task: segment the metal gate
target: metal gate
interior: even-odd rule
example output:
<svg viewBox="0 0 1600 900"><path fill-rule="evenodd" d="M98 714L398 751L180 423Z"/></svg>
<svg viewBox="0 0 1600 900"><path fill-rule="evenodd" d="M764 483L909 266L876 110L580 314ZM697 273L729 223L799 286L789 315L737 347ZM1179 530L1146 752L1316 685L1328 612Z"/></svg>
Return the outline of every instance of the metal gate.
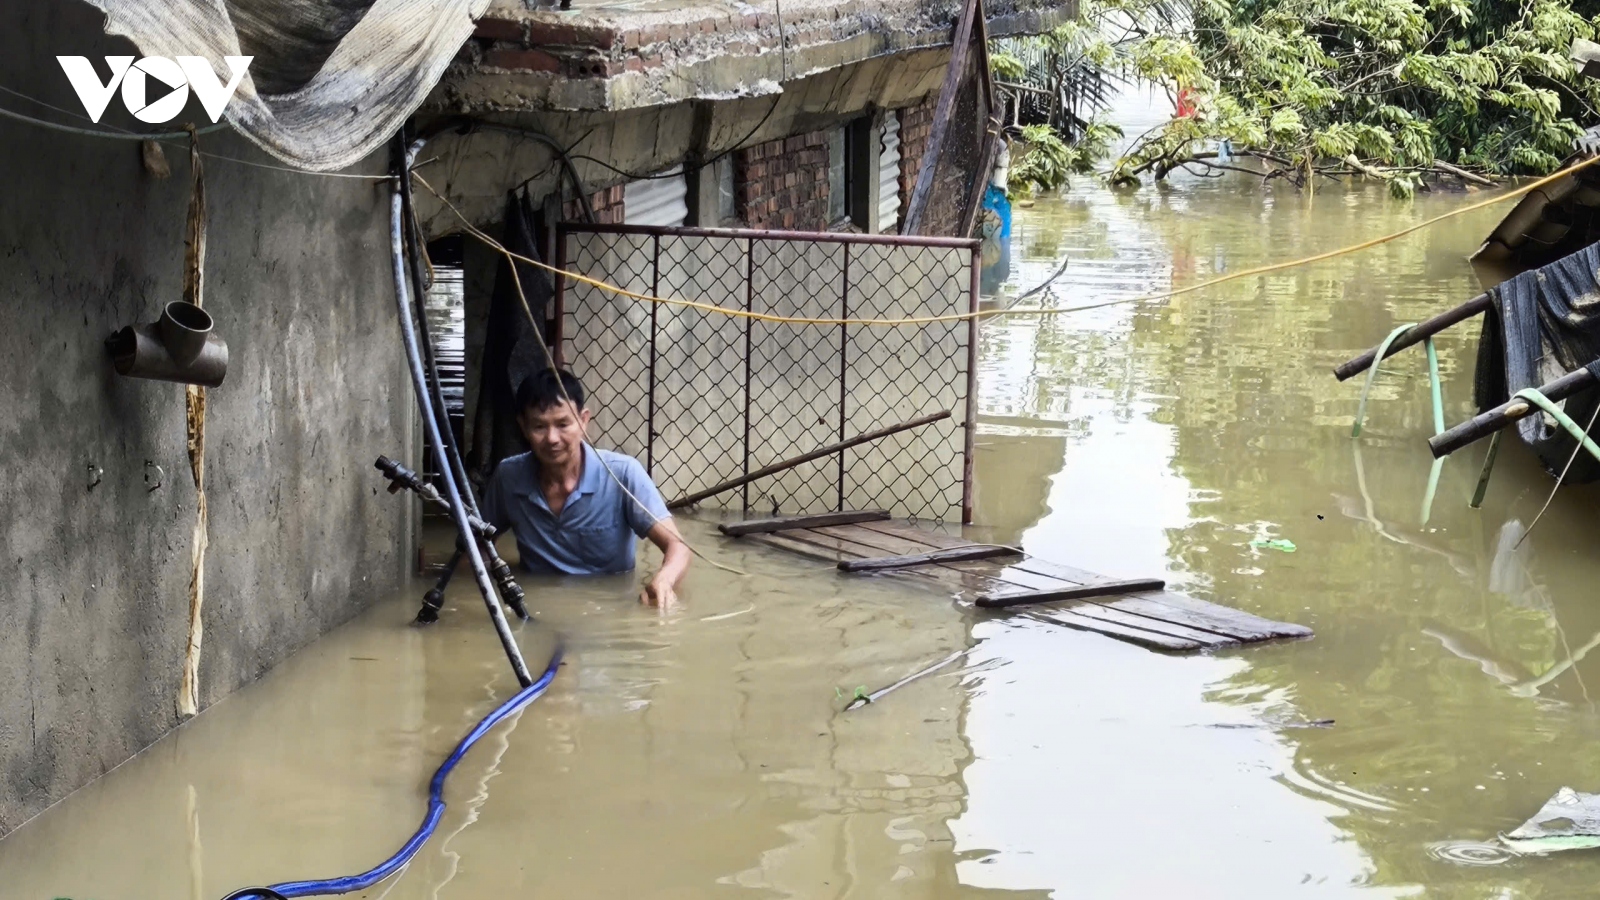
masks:
<svg viewBox="0 0 1600 900"><path fill-rule="evenodd" d="M670 500L873 429L946 409L951 418L823 457L705 501L761 514L791 514L882 507L901 517L970 523L976 319L896 326L795 324L650 302L556 276L554 344L561 364L570 366L590 390L599 444L639 457ZM966 239L564 223L557 227L557 267L641 294L706 303L726 310L787 318L894 319L957 315L977 311L978 241Z"/></svg>

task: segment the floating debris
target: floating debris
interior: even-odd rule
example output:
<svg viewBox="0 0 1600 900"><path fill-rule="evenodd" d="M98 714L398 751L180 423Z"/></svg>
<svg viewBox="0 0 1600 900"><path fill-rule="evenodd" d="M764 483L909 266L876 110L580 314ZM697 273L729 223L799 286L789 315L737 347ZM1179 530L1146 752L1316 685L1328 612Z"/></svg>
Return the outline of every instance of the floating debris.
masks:
<svg viewBox="0 0 1600 900"><path fill-rule="evenodd" d="M1291 553L1296 552L1297 548L1293 542L1287 539L1256 539L1249 542L1249 545L1254 548L1269 549L1277 550L1282 552Z"/></svg>
<svg viewBox="0 0 1600 900"><path fill-rule="evenodd" d="M1502 835L1501 840L1512 850L1518 853L1543 853L1566 850L1600 848L1600 794L1585 794L1564 786L1529 820L1508 834Z"/></svg>

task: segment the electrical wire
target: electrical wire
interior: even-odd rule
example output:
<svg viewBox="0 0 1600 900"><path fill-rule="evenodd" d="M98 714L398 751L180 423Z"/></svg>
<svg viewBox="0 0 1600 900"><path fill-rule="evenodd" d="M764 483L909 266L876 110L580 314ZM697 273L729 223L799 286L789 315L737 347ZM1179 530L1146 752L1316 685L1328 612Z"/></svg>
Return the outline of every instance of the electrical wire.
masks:
<svg viewBox="0 0 1600 900"><path fill-rule="evenodd" d="M290 900L294 898L352 893L370 888L394 875L412 860L436 831L446 807L443 795L445 781L471 747L500 722L524 708L547 691L562 662L562 650L558 647L547 667L539 678L497 707L464 736L435 772L429 784L427 809L420 827L396 853L373 868L358 874L328 879L278 883L264 888L246 888L229 894L223 900Z"/></svg>
<svg viewBox="0 0 1600 900"><path fill-rule="evenodd" d="M0 91L37 105L74 118L93 123L92 119L86 115L61 107L0 84ZM107 127L119 132L130 133L129 129L122 128L108 123Z"/></svg>
<svg viewBox="0 0 1600 900"><path fill-rule="evenodd" d="M140 141L187 141L190 135L188 131L154 133L142 133L127 131L113 131L99 128L93 129L72 126L40 119L0 107L0 116L41 127L66 133L92 137ZM220 122L197 130L198 134L206 134L230 127L227 122Z"/></svg>
<svg viewBox="0 0 1600 900"><path fill-rule="evenodd" d="M1525 195L1561 178L1567 177L1600 161L1600 156L1594 156L1566 169L1504 193L1430 218L1395 232L1355 244L1293 260L1247 268L1168 291L1063 308L1002 308L929 316L877 319L863 318L793 317L722 307L711 303L655 296L633 291L514 253L501 247L477 228L447 199L418 175L418 181L451 210L473 236L515 259L535 267L616 295L648 302L757 321L797 325L848 325L890 327L934 324L1005 317L1049 317L1113 306L1173 298L1232 281L1304 266L1379 246L1447 220Z"/></svg>
<svg viewBox="0 0 1600 900"><path fill-rule="evenodd" d="M0 107L0 116L67 133L89 136L128 140L149 141L187 148L189 132L140 133L109 124L103 128L82 128L43 120ZM202 156L265 169L317 176L380 181L386 180L391 176L322 172L258 162L202 151ZM89 117L52 104L0 84L0 91L51 110L86 121L93 122ZM227 120L196 130L196 134L214 133L232 126Z"/></svg>
<svg viewBox="0 0 1600 900"><path fill-rule="evenodd" d="M743 137L715 155L694 165L693 170L697 171L714 164L742 148L767 122L776 110L782 99L782 93L774 96L773 102L767 111L761 118ZM682 172L643 174L629 172L595 157L583 154L569 155L569 159L591 162L631 180L654 180L678 177ZM689 171L690 167L686 165L683 171Z"/></svg>
<svg viewBox="0 0 1600 900"><path fill-rule="evenodd" d="M405 178L423 143L420 139L407 146L397 135L390 201L390 249L396 304L403 346L427 441L432 453L458 536L458 546L464 548L492 624L520 684L529 685L533 680L501 608L501 604L474 532L448 457L428 389L409 300L410 267L404 253L404 204L400 181Z"/></svg>

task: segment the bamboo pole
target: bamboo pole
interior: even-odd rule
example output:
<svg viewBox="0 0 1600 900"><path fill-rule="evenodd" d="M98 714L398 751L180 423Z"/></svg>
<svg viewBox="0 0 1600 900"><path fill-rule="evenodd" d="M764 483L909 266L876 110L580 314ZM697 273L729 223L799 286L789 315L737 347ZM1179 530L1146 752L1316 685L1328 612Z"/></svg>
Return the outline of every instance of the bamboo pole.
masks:
<svg viewBox="0 0 1600 900"><path fill-rule="evenodd" d="M801 464L898 433L950 418L952 414L948 409L894 425L863 433L853 438L826 446L799 456L784 460L680 498L668 504L668 509L678 509L767 476L791 469Z"/></svg>
<svg viewBox="0 0 1600 900"><path fill-rule="evenodd" d="M1493 434L1534 412L1534 407L1524 399L1514 398L1428 439L1429 447L1434 458L1446 456L1468 445ZM1566 374L1540 387L1539 392L1549 399L1558 402L1597 384L1596 377L1585 367Z"/></svg>
<svg viewBox="0 0 1600 900"><path fill-rule="evenodd" d="M1452 326L1487 311L1492 304L1490 294L1485 292L1459 306L1419 323L1396 338L1385 352L1386 357L1400 350L1418 344ZM1375 347L1334 368L1334 374L1338 380L1344 381L1367 370L1377 357L1379 348Z"/></svg>

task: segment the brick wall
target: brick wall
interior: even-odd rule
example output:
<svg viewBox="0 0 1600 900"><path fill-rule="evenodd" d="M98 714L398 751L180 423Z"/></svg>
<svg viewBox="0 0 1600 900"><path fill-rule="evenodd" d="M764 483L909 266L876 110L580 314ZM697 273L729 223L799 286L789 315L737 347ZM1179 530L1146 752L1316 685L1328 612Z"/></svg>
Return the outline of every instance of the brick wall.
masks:
<svg viewBox="0 0 1600 900"><path fill-rule="evenodd" d="M598 192L589 197L595 213L597 224L624 224L624 185L618 185ZM584 213L578 200L572 199L565 202L563 206L563 218L569 221L584 221Z"/></svg>
<svg viewBox="0 0 1600 900"><path fill-rule="evenodd" d="M744 226L751 228L783 230L826 231L828 226L829 190L828 134L822 130L759 144L734 153L735 209Z"/></svg>
<svg viewBox="0 0 1600 900"><path fill-rule="evenodd" d="M899 184L900 211L897 232L904 221L904 216L917 180L923 155L931 129L937 96L930 96L918 105L904 108L897 111L900 123L900 145Z"/></svg>

